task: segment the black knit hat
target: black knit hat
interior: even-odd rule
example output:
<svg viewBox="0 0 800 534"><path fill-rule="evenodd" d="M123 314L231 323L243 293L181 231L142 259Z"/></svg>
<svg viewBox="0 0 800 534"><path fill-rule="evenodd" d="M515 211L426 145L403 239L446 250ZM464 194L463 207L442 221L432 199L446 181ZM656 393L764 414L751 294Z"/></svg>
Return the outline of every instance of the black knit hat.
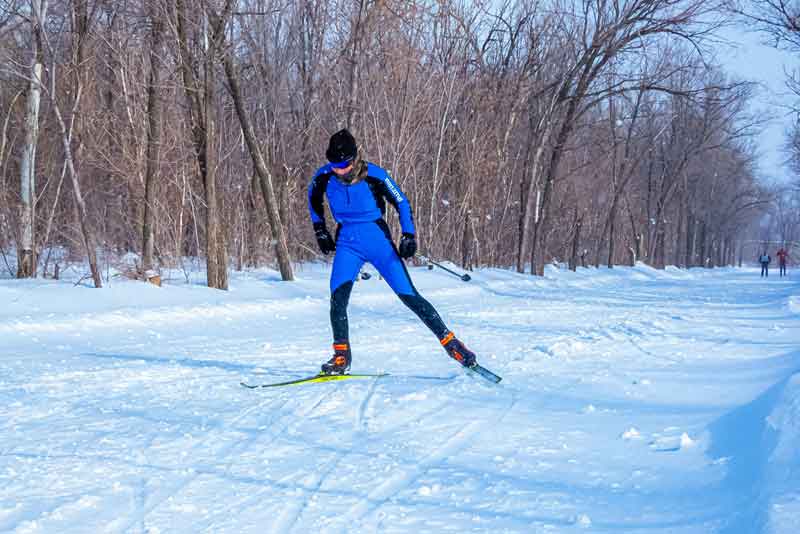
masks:
<svg viewBox="0 0 800 534"><path fill-rule="evenodd" d="M357 147L355 139L347 129L343 129L331 135L326 153L326 158L333 163L338 163L354 159L357 154Z"/></svg>

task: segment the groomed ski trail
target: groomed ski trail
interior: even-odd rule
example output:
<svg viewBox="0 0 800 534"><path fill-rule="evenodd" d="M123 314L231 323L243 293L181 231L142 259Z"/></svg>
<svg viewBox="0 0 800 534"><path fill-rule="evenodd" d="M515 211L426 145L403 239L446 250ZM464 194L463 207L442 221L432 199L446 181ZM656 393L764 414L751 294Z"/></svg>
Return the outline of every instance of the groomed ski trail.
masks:
<svg viewBox="0 0 800 534"><path fill-rule="evenodd" d="M458 453L464 451L474 439L489 427L501 423L513 408L516 402L516 397L512 392L509 402L500 415L490 420L490 414L484 414L482 418L468 422L424 458L409 467L400 469L387 477L379 484L341 516L337 521L341 525L335 525L322 530L327 534L337 534L359 529L359 522L374 512L385 502L406 489L424 473L433 467L445 463L452 458L458 458Z"/></svg>

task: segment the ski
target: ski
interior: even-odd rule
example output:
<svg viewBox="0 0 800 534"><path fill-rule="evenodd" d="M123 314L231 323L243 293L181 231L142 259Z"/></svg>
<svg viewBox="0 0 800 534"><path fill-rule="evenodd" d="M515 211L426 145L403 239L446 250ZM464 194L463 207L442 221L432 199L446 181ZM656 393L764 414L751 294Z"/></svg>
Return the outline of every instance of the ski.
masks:
<svg viewBox="0 0 800 534"><path fill-rule="evenodd" d="M251 389L281 387L315 383L338 381L353 379L364 379L388 377L399 378L439 381L448 381L454 379L455 375L447 376L403 375L393 375L389 373L370 373L348 374L323 374L319 374L287 381L273 383L255 384L240 382L240 386ZM495 384L500 382L503 378L477 364L471 367L465 367L465 369Z"/></svg>
<svg viewBox="0 0 800 534"><path fill-rule="evenodd" d="M476 363L475 365L465 368L470 371L495 384L499 383L503 378L495 374L487 369Z"/></svg>
<svg viewBox="0 0 800 534"><path fill-rule="evenodd" d="M354 379L360 379L379 378L389 375L385 373L365 374L323 374L319 374L283 382L259 384L249 384L244 382L240 382L241 386L251 389L276 387L297 385L309 383L316 383Z"/></svg>

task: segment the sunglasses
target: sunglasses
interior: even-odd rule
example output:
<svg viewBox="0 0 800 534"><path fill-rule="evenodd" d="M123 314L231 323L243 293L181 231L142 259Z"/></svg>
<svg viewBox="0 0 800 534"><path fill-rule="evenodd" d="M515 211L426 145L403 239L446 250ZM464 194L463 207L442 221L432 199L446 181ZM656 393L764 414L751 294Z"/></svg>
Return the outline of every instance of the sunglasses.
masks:
<svg viewBox="0 0 800 534"><path fill-rule="evenodd" d="M330 163L331 167L335 168L336 169L342 169L346 168L352 164L353 162L353 158L349 158L339 162L332 162Z"/></svg>

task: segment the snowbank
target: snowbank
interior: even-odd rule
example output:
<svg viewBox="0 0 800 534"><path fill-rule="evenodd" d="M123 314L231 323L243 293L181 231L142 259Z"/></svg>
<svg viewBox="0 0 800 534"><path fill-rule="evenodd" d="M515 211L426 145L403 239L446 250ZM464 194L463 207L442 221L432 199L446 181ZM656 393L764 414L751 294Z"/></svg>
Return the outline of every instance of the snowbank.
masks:
<svg viewBox="0 0 800 534"><path fill-rule="evenodd" d="M714 460L729 467L722 485L731 497L731 512L720 534L750 533L793 534L797 531L797 522L800 517L800 372L795 372L777 383L751 402L731 411L711 425L712 444L708 452ZM800 352L786 355L787 362L799 364Z"/></svg>
<svg viewBox="0 0 800 534"><path fill-rule="evenodd" d="M767 532L773 533L788 534L797 532L800 515L800 373L795 373L787 382L776 407L767 419L770 430L775 434L774 447L768 458L765 472L764 495L767 507Z"/></svg>
<svg viewBox="0 0 800 534"><path fill-rule="evenodd" d="M788 299L788 308L791 312L795 313L800 314L800 296L793 296Z"/></svg>

